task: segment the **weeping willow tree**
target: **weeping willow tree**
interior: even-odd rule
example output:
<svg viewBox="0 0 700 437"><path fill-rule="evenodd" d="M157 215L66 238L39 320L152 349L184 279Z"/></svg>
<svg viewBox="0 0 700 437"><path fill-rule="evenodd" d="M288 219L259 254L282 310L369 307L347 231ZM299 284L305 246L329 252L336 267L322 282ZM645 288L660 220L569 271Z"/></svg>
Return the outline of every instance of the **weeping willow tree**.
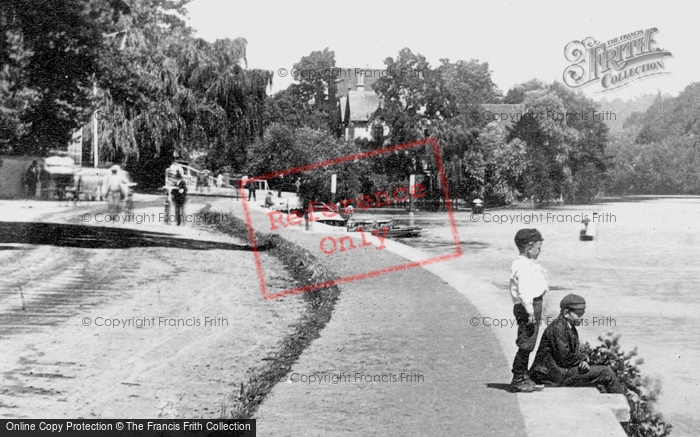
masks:
<svg viewBox="0 0 700 437"><path fill-rule="evenodd" d="M101 74L98 87L99 108L105 115L99 123L99 159L103 162L123 162L139 181L147 185L160 184L163 171L174 159L190 161L194 152L208 154L207 166L214 170L226 166L234 170L240 169L244 164L248 146L262 135L264 106L266 91L272 80L272 72L247 68L246 50L247 42L244 38L226 39L210 43L194 37L193 32L179 17L186 13L184 7L188 1L149 0L132 4L128 13L123 13L113 28L115 33L119 32L101 58ZM89 132L83 140L93 141Z"/></svg>

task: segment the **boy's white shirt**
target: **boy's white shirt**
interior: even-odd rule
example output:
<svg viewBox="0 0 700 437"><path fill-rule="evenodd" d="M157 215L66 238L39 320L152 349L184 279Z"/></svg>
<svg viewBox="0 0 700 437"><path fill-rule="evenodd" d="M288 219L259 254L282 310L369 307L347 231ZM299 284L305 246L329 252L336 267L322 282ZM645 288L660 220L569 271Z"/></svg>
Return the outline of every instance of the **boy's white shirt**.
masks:
<svg viewBox="0 0 700 437"><path fill-rule="evenodd" d="M530 315L534 314L533 299L542 295L548 291L547 276L547 271L538 263L534 260L521 255L513 261L511 266L510 283L510 288L513 305L521 303Z"/></svg>

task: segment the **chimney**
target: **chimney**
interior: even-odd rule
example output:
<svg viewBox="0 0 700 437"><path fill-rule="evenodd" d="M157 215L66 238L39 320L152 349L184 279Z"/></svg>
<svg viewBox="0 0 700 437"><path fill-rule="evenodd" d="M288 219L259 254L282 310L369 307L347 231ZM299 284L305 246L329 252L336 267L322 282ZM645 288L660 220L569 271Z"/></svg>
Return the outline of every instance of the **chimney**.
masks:
<svg viewBox="0 0 700 437"><path fill-rule="evenodd" d="M357 83L356 90L359 91L364 91L364 77L362 74L357 77Z"/></svg>

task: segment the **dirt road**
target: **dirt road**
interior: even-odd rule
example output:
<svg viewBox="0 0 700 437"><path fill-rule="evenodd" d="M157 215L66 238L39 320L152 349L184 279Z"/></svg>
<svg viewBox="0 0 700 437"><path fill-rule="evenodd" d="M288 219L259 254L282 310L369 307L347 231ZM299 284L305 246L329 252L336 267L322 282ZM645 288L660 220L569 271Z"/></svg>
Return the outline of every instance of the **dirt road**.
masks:
<svg viewBox="0 0 700 437"><path fill-rule="evenodd" d="M261 365L299 316L303 307L297 298L262 301L251 252L244 248L245 242L191 226L179 228L158 223L135 225L95 223L94 216L106 210L105 203L85 203L75 207L58 206L55 202L0 201L0 339L2 384L0 388L0 417L9 418L198 418L217 418L249 370ZM287 275L279 262L263 254L268 283L286 287ZM137 195L135 213L145 215L162 211L162 199ZM205 204L196 200L187 206L190 214ZM84 213L90 213L94 221L83 222Z"/></svg>

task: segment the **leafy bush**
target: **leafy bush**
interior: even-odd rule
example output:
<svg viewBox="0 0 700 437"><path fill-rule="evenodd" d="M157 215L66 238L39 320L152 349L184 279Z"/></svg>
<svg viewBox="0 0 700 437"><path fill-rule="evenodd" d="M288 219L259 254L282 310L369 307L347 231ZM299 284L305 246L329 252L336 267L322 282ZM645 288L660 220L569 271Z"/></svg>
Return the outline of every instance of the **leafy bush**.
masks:
<svg viewBox="0 0 700 437"><path fill-rule="evenodd" d="M582 351L587 354L592 365L609 365L625 388L625 393L630 405L630 421L622 424L626 433L632 437L662 437L670 435L672 426L664 421L662 415L654 410L654 405L661 392L660 382L653 378L641 376L638 366L643 363L643 359L637 357L632 364L632 360L637 354L637 348L628 353L622 351L619 341L620 335L615 335L608 333L607 338L599 337L602 344L593 348L586 342L582 347Z"/></svg>

